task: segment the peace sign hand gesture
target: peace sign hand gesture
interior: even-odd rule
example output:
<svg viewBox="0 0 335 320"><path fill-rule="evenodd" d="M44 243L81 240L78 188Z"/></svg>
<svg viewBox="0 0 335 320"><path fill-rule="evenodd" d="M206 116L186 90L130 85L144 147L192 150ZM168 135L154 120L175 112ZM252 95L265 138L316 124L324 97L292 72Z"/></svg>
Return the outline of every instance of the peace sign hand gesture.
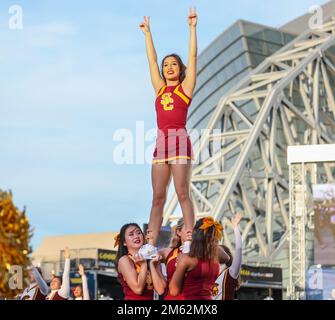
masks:
<svg viewBox="0 0 335 320"><path fill-rule="evenodd" d="M195 8L191 8L189 9L188 22L189 26L194 27L196 27L198 19L197 13L196 12L196 8L194 7Z"/></svg>
<svg viewBox="0 0 335 320"><path fill-rule="evenodd" d="M145 34L150 32L150 17L148 16L144 16L144 20L139 26L143 33Z"/></svg>

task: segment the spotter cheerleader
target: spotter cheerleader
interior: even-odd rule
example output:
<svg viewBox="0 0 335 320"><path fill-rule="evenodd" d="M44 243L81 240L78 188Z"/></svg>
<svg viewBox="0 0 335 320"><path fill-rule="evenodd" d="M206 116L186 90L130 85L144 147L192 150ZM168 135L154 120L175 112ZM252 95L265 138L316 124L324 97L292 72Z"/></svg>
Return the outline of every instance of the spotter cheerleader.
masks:
<svg viewBox="0 0 335 320"><path fill-rule="evenodd" d="M43 278L41 269L39 267L35 267L33 266L28 272L29 277L29 281L30 283L28 287L24 289L22 293L18 296L18 300L45 300L46 297L48 293L49 289L47 284Z"/></svg>
<svg viewBox="0 0 335 320"><path fill-rule="evenodd" d="M153 157L152 172L153 201L147 233L147 238L150 245L156 245L160 227L162 223L163 209L166 201L167 191L172 177L185 222L188 238L184 246L184 252L188 252L194 224L194 213L189 190L191 171L192 149L190 140L186 128L187 112L192 100L193 92L196 84L197 62L197 36L196 32L197 16L195 9L190 9L188 20L190 31L189 58L187 69L178 55L172 54L165 57L162 62L160 71L150 29L150 17L144 17L144 21L139 25L145 35L146 49L150 70L152 84L156 94L155 108L156 108L158 132L156 146ZM153 237L148 237L150 233Z"/></svg>
<svg viewBox="0 0 335 320"><path fill-rule="evenodd" d="M115 246L118 246L117 261L117 266L119 275L119 279L123 288L124 296L124 300L153 300L154 296L154 289L160 296L165 292L166 282L162 274L160 259L162 258L158 255L149 261L144 260L139 253L140 248L144 245L144 235L141 229L137 224L131 223L123 226L115 239Z"/></svg>
<svg viewBox="0 0 335 320"><path fill-rule="evenodd" d="M213 296L215 300L234 300L235 293L239 288L240 285L239 280L239 275L241 267L242 255L242 239L241 234L239 230L239 224L242 217L239 213L231 221L234 229L235 241L235 253L233 257L229 249L225 246L223 246L225 251L231 256L231 261L228 263L226 263L227 268L224 268L216 281L213 292Z"/></svg>
<svg viewBox="0 0 335 320"><path fill-rule="evenodd" d="M176 268L169 286L169 292L172 297L182 294L184 300L212 300L212 290L220 271L219 256L219 249L218 242L222 237L222 231L223 229L220 223L214 221L211 217L199 219L194 228L193 237L189 254L182 254L179 259Z"/></svg>
<svg viewBox="0 0 335 320"><path fill-rule="evenodd" d="M70 296L70 278L69 280L70 272L70 252L69 248L65 248L64 253L65 263L64 267L63 276L61 277L58 276L54 276L50 283L50 286L51 292L47 295L46 300L68 300Z"/></svg>

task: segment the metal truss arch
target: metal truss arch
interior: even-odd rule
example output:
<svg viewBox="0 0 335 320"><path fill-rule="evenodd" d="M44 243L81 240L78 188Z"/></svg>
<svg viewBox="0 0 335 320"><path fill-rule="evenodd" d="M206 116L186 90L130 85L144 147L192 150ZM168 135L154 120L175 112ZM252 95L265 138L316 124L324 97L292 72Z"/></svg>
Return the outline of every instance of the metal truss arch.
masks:
<svg viewBox="0 0 335 320"><path fill-rule="evenodd" d="M241 227L245 244L244 253L246 260L258 263L272 263L285 246L286 250L289 227L289 169L286 162L287 146L295 145L331 143L335 141L335 20L330 18L318 30L308 30L263 62L247 77L220 99L208 123L208 128L194 144L196 163L193 168L190 190L197 218L209 215L223 222L225 227L225 241L229 247L233 241L233 232L228 218L240 210L244 217ZM174 193L165 209L163 224L172 224L181 214L176 194ZM332 180L332 164L324 164L324 174Z"/></svg>

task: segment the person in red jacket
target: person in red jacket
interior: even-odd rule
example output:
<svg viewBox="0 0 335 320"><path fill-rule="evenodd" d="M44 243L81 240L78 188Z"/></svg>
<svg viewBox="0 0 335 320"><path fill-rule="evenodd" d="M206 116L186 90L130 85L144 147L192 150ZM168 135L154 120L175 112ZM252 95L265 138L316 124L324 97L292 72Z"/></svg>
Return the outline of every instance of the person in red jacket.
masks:
<svg viewBox="0 0 335 320"><path fill-rule="evenodd" d="M118 246L117 261L117 266L120 282L123 288L124 296L124 300L153 300L154 296L154 288L158 294L161 295L165 292L166 282L162 274L160 261L161 257L158 255L153 259L148 262L142 258L139 252L140 248L144 245L144 235L140 227L136 223L131 223L123 226L115 240L115 246Z"/></svg>
<svg viewBox="0 0 335 320"><path fill-rule="evenodd" d="M156 94L155 108L156 108L158 132L156 146L153 157L152 174L153 200L149 223L147 232L149 244L154 246L157 242L163 215L163 211L166 200L167 192L172 175L177 196L182 210L188 237L183 248L188 253L195 220L193 206L191 201L189 188L192 166L192 146L186 128L187 113L192 100L193 92L196 84L197 64L197 40L196 27L198 18L195 9L190 9L188 20L190 31L189 58L187 69L178 54L170 54L163 59L160 72L150 29L150 17L144 17L144 21L139 25L145 36L147 56L149 63L152 84Z"/></svg>
<svg viewBox="0 0 335 320"><path fill-rule="evenodd" d="M176 268L169 286L169 291L171 296L177 296L182 293L184 300L212 300L212 290L220 271L219 256L219 247L218 242L222 237L222 233L223 229L220 223L216 222L210 217L197 220L193 233L193 237L189 254L182 254L178 260Z"/></svg>

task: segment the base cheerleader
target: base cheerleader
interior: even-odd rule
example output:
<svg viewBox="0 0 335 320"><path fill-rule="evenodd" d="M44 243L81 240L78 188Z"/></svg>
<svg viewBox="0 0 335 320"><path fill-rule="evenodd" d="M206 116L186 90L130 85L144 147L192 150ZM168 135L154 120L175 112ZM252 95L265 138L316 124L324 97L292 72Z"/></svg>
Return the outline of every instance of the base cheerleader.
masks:
<svg viewBox="0 0 335 320"><path fill-rule="evenodd" d="M139 253L139 251L144 244L144 235L140 227L136 223L131 223L123 226L115 240L115 246L118 246L117 261L117 267L119 275L119 279L123 288L124 296L124 300L153 300L154 296L154 290L160 295L164 294L166 286L166 282L162 273L160 259L162 258L158 255L149 261L143 259Z"/></svg>
<svg viewBox="0 0 335 320"><path fill-rule="evenodd" d="M170 243L170 247L161 249L159 252L162 257L162 261L165 262L167 283L169 284L176 269L178 259L182 253L182 249L184 244L188 238L185 227L183 218L178 220L177 225L173 228L171 241ZM167 294L165 295L164 300L184 300L182 294L175 296L174 297L170 295L169 290L167 290Z"/></svg>
<svg viewBox="0 0 335 320"><path fill-rule="evenodd" d="M188 238L185 227L183 218L180 218L177 223L177 224L172 230L170 246L168 248L164 248L159 251L159 253L162 257L162 261L165 262L167 283L170 283L174 273L176 269L177 262L183 251L183 247ZM230 260L230 256L225 252L223 248L219 247L219 259L220 263L224 264L228 264ZM177 296L172 296L167 289L167 293L164 299L167 300L183 300L182 293Z"/></svg>
<svg viewBox="0 0 335 320"><path fill-rule="evenodd" d="M174 273L169 286L170 296L177 296L182 294L184 300L212 300L212 290L220 271L219 256L219 247L218 243L222 236L223 229L220 223L214 221L211 217L199 219L194 228L192 241L189 254L182 254L179 259Z"/></svg>

